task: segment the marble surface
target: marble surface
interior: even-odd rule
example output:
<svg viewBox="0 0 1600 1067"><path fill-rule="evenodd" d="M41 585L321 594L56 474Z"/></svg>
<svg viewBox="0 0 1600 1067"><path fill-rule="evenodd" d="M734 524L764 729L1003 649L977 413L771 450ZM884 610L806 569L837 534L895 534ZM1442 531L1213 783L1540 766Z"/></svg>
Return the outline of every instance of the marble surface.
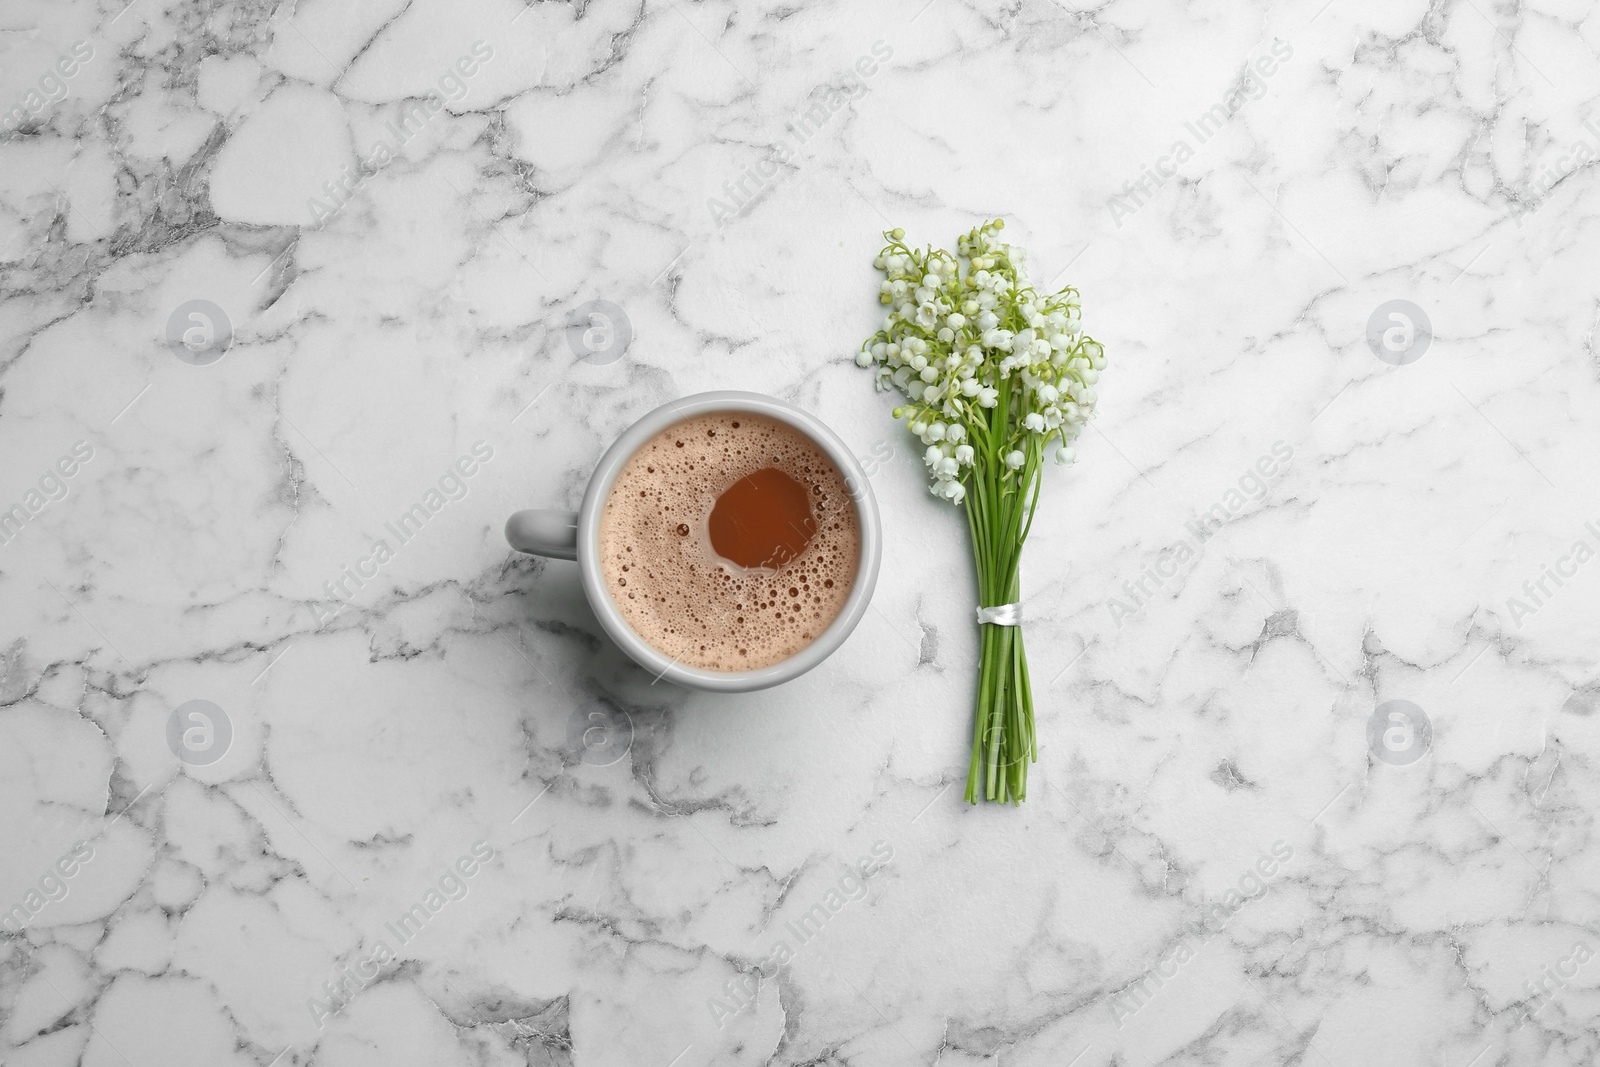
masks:
<svg viewBox="0 0 1600 1067"><path fill-rule="evenodd" d="M0 509L0 677L0 1062L18 1066L1004 1064L1584 1065L1600 1058L1597 619L1600 193L1600 15L1580 0L1012 3L488 2L14 2L0 14ZM720 698L654 684L603 638L569 565L510 554L500 528L517 507L577 505L591 464L629 422L666 400L715 387L777 394L836 426L871 472L889 546L871 613L825 665L776 691ZM962 805L977 640L963 522L924 491L918 457L850 357L878 319L872 258L886 226L937 243L1001 214L1044 282L1075 285L1111 360L1077 467L1052 470L1023 574L1042 747L1022 809ZM566 326L592 300L614 306L609 343Z"/></svg>

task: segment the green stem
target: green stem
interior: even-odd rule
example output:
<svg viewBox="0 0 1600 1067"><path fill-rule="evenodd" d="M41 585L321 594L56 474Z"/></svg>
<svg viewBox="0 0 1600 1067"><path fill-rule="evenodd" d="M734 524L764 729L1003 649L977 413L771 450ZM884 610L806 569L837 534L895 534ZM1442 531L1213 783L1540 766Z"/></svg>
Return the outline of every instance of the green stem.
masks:
<svg viewBox="0 0 1600 1067"><path fill-rule="evenodd" d="M987 800L1019 804L1026 796L1027 764L1038 759L1031 686L1021 629L985 624L980 627L980 666L966 801L976 803L980 796ZM971 477L971 495L965 504L982 607L1020 601L1020 558L1039 498L1041 447L1030 440L1024 468L1014 472L1005 466L1003 454L1011 398L1006 390L991 414L986 436L993 445L981 454Z"/></svg>

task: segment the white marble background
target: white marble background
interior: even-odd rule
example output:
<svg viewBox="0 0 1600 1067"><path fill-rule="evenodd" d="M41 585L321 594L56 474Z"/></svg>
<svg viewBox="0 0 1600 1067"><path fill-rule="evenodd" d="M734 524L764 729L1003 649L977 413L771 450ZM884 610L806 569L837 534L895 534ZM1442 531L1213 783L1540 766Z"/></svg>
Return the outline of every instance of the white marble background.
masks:
<svg viewBox="0 0 1600 1067"><path fill-rule="evenodd" d="M491 2L12 2L1 10L0 235L0 508L25 508L0 551L0 908L24 909L0 939L0 1062L19 1066L1001 1064L1582 1065L1600 1056L1597 648L1600 202L1590 161L1600 153L1600 17L1582 0L1011 3ZM823 417L871 462L889 544L873 613L826 665L778 691L721 699L654 685L600 636L569 565L512 556L500 525L519 506L576 506L591 462L630 420L672 397L729 386L775 393ZM924 492L916 456L849 357L878 318L870 260L887 225L938 243L995 214L1031 252L1038 280L1074 284L1111 361L1077 467L1052 471L1023 576L1043 747L1021 810L962 805L976 644L963 523ZM339 607L326 588L442 479L458 493ZM1368 317L1395 298L1423 308L1435 333L1421 360L1394 367L1367 346ZM1375 758L1367 722L1390 699L1425 710L1432 746L1408 766ZM578 361L562 327L595 299L622 307L634 336L621 358ZM169 318L196 299L222 309L232 346L206 366L166 345ZM213 763L175 755L167 722L190 700L212 701L231 734ZM365 181L355 168L431 90L445 105ZM730 218L709 203L784 144L787 163ZM607 707L632 740L587 752L571 738ZM742 1012L739 987L784 941L794 954ZM1276 444L1290 455L1252 495L1230 492ZM1233 94L1234 114L1203 142L1185 125ZM1185 141L1174 176L1114 202ZM1185 524L1216 504L1228 520L1203 541ZM401 945L390 927L419 902L428 921ZM458 483L448 475L478 441L493 454ZM803 945L788 931L817 905L828 921ZM820 126L800 145L787 127L820 103ZM1240 79L1276 46L1291 55L1250 85ZM381 941L394 957L357 982Z"/></svg>

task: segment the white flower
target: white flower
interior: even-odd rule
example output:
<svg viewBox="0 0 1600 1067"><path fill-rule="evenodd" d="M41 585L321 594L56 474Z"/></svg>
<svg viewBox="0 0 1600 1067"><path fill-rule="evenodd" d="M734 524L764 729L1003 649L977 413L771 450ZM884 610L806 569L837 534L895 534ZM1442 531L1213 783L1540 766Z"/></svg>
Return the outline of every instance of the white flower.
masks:
<svg viewBox="0 0 1600 1067"><path fill-rule="evenodd" d="M1097 383L1106 360L1102 345L1083 333L1074 289L1052 294L1038 292L1027 282L1022 248L993 242L1001 227L997 221L957 240L960 261L946 252L930 251L927 256L883 250L874 262L881 272L877 295L884 308L883 329L854 355L858 365L871 370L878 388L897 387L907 399L894 411L921 440L932 494L959 504L967 494L959 476L977 464L977 438L988 441L990 410L998 409L1002 390L1008 395L1008 426L995 428L1014 443L994 458L1018 474L1028 466L1035 447L1054 446L1054 463L1069 464L1075 455L1071 445L1095 413ZM903 230L890 230L890 242L903 241Z"/></svg>
<svg viewBox="0 0 1600 1067"><path fill-rule="evenodd" d="M1012 348L1014 334L1010 331L1001 329L992 329L984 333L981 339L983 344L987 347L1001 351L1009 352Z"/></svg>
<svg viewBox="0 0 1600 1067"><path fill-rule="evenodd" d="M1076 455L1075 448L1069 445L1063 445L1056 451L1054 459L1055 463L1062 466L1071 464L1075 461Z"/></svg>

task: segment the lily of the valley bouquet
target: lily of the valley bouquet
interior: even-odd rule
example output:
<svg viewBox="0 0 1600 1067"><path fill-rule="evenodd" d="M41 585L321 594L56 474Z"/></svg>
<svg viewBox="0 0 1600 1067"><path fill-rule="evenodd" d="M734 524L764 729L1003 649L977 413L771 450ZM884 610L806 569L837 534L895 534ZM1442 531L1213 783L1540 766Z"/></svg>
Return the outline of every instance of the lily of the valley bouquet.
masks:
<svg viewBox="0 0 1600 1067"><path fill-rule="evenodd" d="M934 495L965 509L978 576L981 652L973 747L965 798L1018 802L1026 797L1027 765L1037 759L1033 701L1021 630L1019 563L1039 499L1043 458L1052 445L1056 464L1074 462L1073 442L1095 410L1096 383L1106 360L1101 346L1081 332L1077 290L1041 295L1026 280L1023 249L997 241L1004 220L993 220L958 238L956 255L940 249L915 250L904 244L904 230L893 229L874 265L885 274L878 299L890 308L879 331L863 345L856 364L874 369L878 389L898 388L909 401L893 411L923 443Z"/></svg>

